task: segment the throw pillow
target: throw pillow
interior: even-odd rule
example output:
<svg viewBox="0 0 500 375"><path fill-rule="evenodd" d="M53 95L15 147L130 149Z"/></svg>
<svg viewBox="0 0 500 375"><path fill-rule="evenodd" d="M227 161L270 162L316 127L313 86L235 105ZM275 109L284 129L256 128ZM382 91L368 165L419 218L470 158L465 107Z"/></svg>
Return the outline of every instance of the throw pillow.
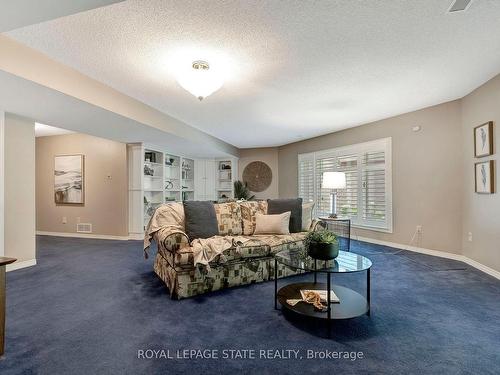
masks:
<svg viewBox="0 0 500 375"><path fill-rule="evenodd" d="M242 235L242 222L241 209L238 203L232 202L228 203L222 203L214 204L214 207L217 219L218 227L218 234L222 236L227 235Z"/></svg>
<svg viewBox="0 0 500 375"><path fill-rule="evenodd" d="M268 200L268 214L278 214L290 211L291 213L289 228L290 233L294 233L301 232L302 228L302 198L297 198L295 199L272 199Z"/></svg>
<svg viewBox="0 0 500 375"><path fill-rule="evenodd" d="M302 204L302 231L309 231L310 227L312 223L312 216L315 203L313 202L307 202Z"/></svg>
<svg viewBox="0 0 500 375"><path fill-rule="evenodd" d="M185 227L185 231L190 241L200 238L209 238L218 235L218 226L217 219L213 203L209 201L184 201Z"/></svg>
<svg viewBox="0 0 500 375"><path fill-rule="evenodd" d="M287 212L282 214L270 215L265 215L258 213L255 216L256 219L255 222L256 223L255 228L254 235L263 234L289 234L289 223L291 215L291 212Z"/></svg>
<svg viewBox="0 0 500 375"><path fill-rule="evenodd" d="M255 228L255 217L256 213L267 214L267 201L247 201L239 203L241 210L242 221L243 227L243 235L253 235Z"/></svg>

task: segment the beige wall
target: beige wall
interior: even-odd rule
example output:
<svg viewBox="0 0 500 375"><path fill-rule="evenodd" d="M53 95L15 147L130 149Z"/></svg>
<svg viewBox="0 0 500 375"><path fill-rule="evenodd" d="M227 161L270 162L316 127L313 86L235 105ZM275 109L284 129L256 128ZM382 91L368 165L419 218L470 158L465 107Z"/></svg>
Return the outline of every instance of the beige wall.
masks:
<svg viewBox="0 0 500 375"><path fill-rule="evenodd" d="M256 148L252 149L244 149L240 150L240 156L238 168L239 174L239 178L241 181L244 168L250 163L254 161L261 161L267 164L271 169L273 175L272 182L268 189L262 192L254 192L256 198L263 199L269 199L278 198L279 194L278 184L279 186L278 161L278 148Z"/></svg>
<svg viewBox="0 0 500 375"><path fill-rule="evenodd" d="M412 245L427 248L461 254L462 244L462 221L461 217L462 185L462 140L460 102L454 101L410 113L319 137L279 147L279 197L292 197L297 195L297 154L359 143L392 136L393 200L393 233L385 233L367 230L355 229L355 235L403 244L409 244L418 224L423 226L423 235ZM418 125L422 127L421 131L413 132L411 128Z"/></svg>
<svg viewBox="0 0 500 375"><path fill-rule="evenodd" d="M93 234L119 236L128 236L128 202L127 179L126 145L117 142L82 134L70 134L57 136L42 137L36 138L36 227L38 231L75 233L78 217L82 223L93 223ZM54 201L54 155L81 154L85 155L85 202L83 206L56 205ZM62 217L67 217L67 224L62 223Z"/></svg>
<svg viewBox="0 0 500 375"><path fill-rule="evenodd" d="M463 252L465 256L496 270L500 272L500 198L498 187L499 160L498 156L500 140L500 81L500 74L462 99L463 153L463 166L464 170L463 183L464 188L463 203ZM491 195L482 195L474 193L474 162L494 160L496 164L496 193ZM488 121L494 121L494 156L476 159L474 156L473 143L473 128ZM468 232L472 232L472 242L468 242Z"/></svg>
<svg viewBox="0 0 500 375"><path fill-rule="evenodd" d="M5 112L2 110L0 110L0 256L4 256L4 147L5 119Z"/></svg>
<svg viewBox="0 0 500 375"><path fill-rule="evenodd" d="M5 256L17 258L19 262L35 260L35 150L34 121L10 114L6 114L5 121L5 155L5 183L4 187L5 199L5 243Z"/></svg>

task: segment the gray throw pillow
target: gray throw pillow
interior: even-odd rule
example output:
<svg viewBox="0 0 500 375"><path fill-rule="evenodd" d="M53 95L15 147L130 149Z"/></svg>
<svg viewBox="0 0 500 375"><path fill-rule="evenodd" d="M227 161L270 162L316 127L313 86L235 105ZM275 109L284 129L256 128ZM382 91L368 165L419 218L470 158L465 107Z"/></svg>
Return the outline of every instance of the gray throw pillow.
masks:
<svg viewBox="0 0 500 375"><path fill-rule="evenodd" d="M268 214L279 214L284 213L290 211L291 213L289 228L290 233L296 233L301 232L302 228L302 198L295 198L291 199L268 199Z"/></svg>
<svg viewBox="0 0 500 375"><path fill-rule="evenodd" d="M185 230L190 242L199 238L209 238L218 234L218 225L214 205L211 201L184 201L185 226Z"/></svg>

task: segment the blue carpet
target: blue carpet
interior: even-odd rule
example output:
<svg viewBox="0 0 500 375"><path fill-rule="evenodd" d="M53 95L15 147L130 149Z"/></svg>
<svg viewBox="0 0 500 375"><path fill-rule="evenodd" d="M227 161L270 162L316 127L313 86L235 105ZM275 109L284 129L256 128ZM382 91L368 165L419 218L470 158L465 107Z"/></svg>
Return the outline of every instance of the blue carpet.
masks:
<svg viewBox="0 0 500 375"><path fill-rule="evenodd" d="M232 289L181 301L170 300L166 288L152 271L152 258L143 260L140 242L75 239L42 236L37 238L38 266L7 273L8 291L6 353L0 364L0 374L178 374L316 373L323 371L341 374L498 374L500 370L500 282L462 263L354 241L351 249L372 258L372 315L334 324L331 339L326 336L325 327L317 322L288 317L273 309L273 282ZM195 360L171 359L138 359L138 350L167 349L173 352L179 349L215 349L221 354L224 349L282 350L295 349L305 358L308 350L362 352L364 358L353 361L346 359L217 359ZM348 284L364 292L365 274L335 276L335 283ZM311 276L303 275L293 279L306 280Z"/></svg>

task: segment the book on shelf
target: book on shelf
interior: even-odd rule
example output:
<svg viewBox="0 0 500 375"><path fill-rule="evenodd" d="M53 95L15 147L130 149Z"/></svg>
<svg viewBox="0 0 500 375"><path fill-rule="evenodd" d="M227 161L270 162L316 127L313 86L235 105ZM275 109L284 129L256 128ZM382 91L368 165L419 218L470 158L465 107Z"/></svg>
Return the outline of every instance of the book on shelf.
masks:
<svg viewBox="0 0 500 375"><path fill-rule="evenodd" d="M300 291L302 299L305 300L305 294L308 292L314 292L319 294L320 296L321 302L326 303L327 301L327 291L325 290L303 290L301 289ZM330 290L330 302L333 303L340 303L340 301L338 297L333 290Z"/></svg>

